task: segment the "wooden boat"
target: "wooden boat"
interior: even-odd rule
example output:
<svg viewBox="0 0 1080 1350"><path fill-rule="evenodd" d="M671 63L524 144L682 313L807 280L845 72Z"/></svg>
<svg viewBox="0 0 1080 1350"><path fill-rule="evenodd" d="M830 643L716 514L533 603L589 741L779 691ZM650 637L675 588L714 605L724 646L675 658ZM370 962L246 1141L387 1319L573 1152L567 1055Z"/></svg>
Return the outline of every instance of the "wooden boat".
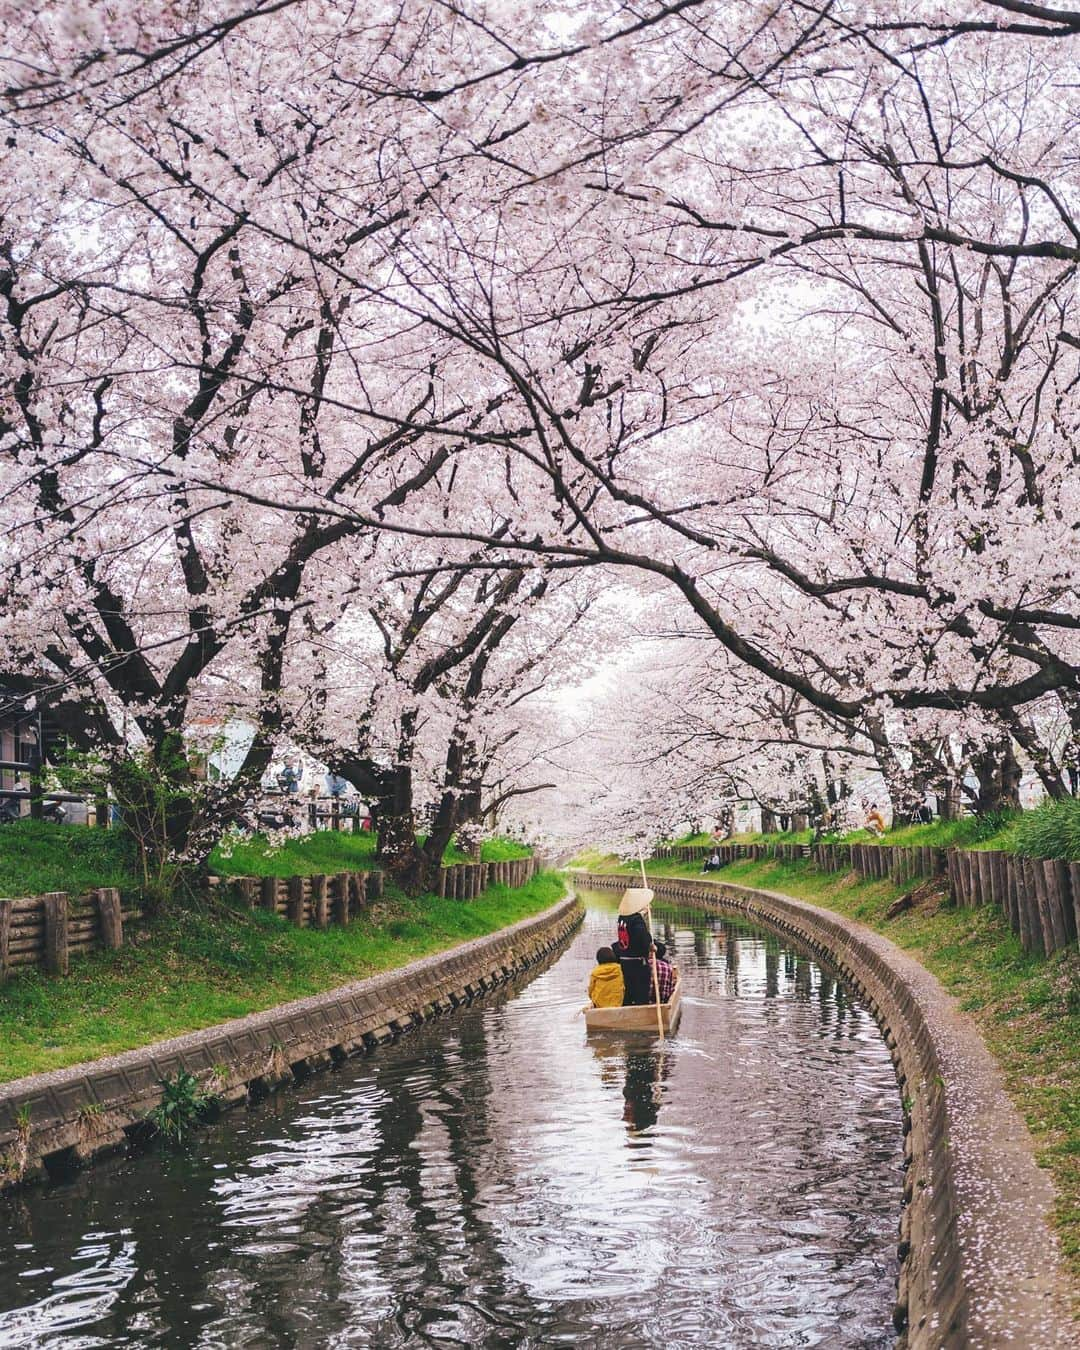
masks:
<svg viewBox="0 0 1080 1350"><path fill-rule="evenodd" d="M656 1003L651 1004L619 1007L597 1008L590 1005L583 1009L587 1029L657 1034ZM681 976L677 976L671 996L667 1003L661 1005L664 1035L673 1034L677 1028L681 1013Z"/></svg>

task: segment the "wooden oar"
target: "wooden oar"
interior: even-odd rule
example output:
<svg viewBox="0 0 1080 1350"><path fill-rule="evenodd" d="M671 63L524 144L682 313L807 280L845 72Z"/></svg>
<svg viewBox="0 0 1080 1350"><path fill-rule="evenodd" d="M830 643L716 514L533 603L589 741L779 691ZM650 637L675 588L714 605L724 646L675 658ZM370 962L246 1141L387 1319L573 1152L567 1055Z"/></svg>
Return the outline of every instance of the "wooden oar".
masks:
<svg viewBox="0 0 1080 1350"><path fill-rule="evenodd" d="M650 954L654 999L656 1005L658 1033L660 1040L664 1042L663 1016L659 993L658 975L656 965L655 950L651 949ZM648 886L643 856L643 852L639 851L639 861L644 889L648 892ZM646 910L649 929L651 935L651 904Z"/></svg>

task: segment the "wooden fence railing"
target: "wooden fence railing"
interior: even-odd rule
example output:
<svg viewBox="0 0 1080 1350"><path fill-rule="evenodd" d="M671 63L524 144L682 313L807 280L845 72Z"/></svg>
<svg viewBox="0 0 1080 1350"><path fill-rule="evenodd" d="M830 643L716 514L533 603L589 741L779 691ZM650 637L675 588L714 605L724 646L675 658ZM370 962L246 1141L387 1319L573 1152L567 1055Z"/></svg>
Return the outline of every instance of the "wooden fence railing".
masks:
<svg viewBox="0 0 1080 1350"><path fill-rule="evenodd" d="M786 861L810 860L826 872L853 871L863 878L888 879L898 883L915 882L920 878L944 877L953 900L960 907L997 906L1020 939L1024 950L1049 955L1076 942L1080 931L1080 862L1023 858L1002 851L871 844L735 844L708 846L682 846L657 849L655 858L703 862L716 853L722 866L738 860L774 858Z"/></svg>

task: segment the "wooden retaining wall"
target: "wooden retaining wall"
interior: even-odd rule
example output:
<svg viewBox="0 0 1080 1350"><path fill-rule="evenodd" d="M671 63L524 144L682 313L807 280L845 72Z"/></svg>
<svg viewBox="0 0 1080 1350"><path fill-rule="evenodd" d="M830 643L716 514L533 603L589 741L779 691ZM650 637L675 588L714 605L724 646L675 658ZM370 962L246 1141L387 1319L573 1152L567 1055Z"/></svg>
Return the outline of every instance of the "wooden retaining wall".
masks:
<svg viewBox="0 0 1080 1350"><path fill-rule="evenodd" d="M369 872L351 871L328 875L321 874L283 878L239 876L213 879L218 886L230 886L246 908L263 910L281 915L297 926L323 928L348 924L383 894L383 873L376 871Z"/></svg>
<svg viewBox="0 0 1080 1350"><path fill-rule="evenodd" d="M475 898L490 885L500 885L516 888L526 884L545 866L537 857L529 857L498 862L459 863L441 868L438 892L440 896L465 900Z"/></svg>
<svg viewBox="0 0 1080 1350"><path fill-rule="evenodd" d="M1000 851L859 843L843 844L734 844L710 846L685 846L657 849L655 858L689 862L705 860L717 852L723 865L739 860L773 858L788 862L808 860L827 872L854 872L861 877L913 884L934 877L945 878L952 901L964 908L993 905L1001 911L1026 950L1048 956L1076 942L1080 931L1080 862L1023 858Z"/></svg>
<svg viewBox="0 0 1080 1350"><path fill-rule="evenodd" d="M0 899L0 980L5 979L14 969L32 966L44 967L49 973L63 975L68 973L70 957L90 950L122 947L127 926L142 917L142 910L131 901L125 902L116 888L101 888L76 897L60 892L21 898Z"/></svg>

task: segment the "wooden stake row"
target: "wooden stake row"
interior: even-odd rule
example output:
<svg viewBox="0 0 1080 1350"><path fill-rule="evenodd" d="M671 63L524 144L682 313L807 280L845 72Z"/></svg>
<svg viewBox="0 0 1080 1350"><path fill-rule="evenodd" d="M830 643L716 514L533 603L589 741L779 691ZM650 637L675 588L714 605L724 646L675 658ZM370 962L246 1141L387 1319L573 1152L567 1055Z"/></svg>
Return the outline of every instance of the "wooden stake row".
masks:
<svg viewBox="0 0 1080 1350"><path fill-rule="evenodd" d="M535 856L519 859L488 863L458 863L440 869L438 892L441 897L468 900L476 898L490 885L499 885L515 888L525 885L541 868Z"/></svg>

